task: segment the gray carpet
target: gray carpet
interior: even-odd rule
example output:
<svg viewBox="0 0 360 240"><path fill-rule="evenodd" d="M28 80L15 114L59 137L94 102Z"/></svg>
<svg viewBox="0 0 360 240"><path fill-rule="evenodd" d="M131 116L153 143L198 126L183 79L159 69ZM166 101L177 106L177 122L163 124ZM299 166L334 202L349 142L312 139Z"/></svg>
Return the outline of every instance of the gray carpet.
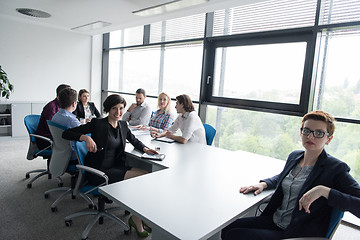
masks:
<svg viewBox="0 0 360 240"><path fill-rule="evenodd" d="M80 196L73 200L69 194L58 206L58 211L54 213L50 208L51 204L62 192L52 193L49 199L44 199L44 192L52 188L58 187L55 179L48 180L47 176L43 176L34 182L31 189L27 188L28 179L25 178L25 173L30 170L41 168L45 168L46 162L40 158L30 161L26 160L26 156L28 145L28 138L17 139L11 138L0 138L0 164L1 168L0 175L0 239L10 239L14 240L21 239L81 239L81 235L92 216L81 217L74 219L71 227L66 227L64 221L64 217L78 211L87 209L88 205ZM105 218L103 225L96 224L89 234L89 239L118 239L126 239L128 240L139 239L134 231L129 235L125 236L122 228L110 220ZM124 211L120 210L113 213L127 222L129 216L125 216ZM63 178L64 186L70 186L70 176L66 174ZM115 204L107 205L107 207Z"/></svg>

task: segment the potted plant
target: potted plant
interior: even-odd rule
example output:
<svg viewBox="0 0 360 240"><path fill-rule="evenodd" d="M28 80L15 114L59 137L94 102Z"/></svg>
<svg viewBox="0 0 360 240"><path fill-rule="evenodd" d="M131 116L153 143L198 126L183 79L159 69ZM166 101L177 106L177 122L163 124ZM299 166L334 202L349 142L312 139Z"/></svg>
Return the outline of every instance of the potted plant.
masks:
<svg viewBox="0 0 360 240"><path fill-rule="evenodd" d="M1 66L0 67L0 98L3 97L9 100L10 94L14 89L13 85L10 82L5 71L3 70Z"/></svg>

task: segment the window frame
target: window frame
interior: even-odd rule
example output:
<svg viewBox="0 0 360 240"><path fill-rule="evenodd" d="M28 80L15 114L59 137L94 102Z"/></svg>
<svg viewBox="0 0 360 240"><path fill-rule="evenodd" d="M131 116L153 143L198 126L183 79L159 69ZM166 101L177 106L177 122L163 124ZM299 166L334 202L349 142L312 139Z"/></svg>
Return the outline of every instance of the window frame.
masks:
<svg viewBox="0 0 360 240"><path fill-rule="evenodd" d="M309 108L309 101L312 85L312 71L314 59L315 47L313 39L314 37L314 33L312 28L300 28L302 29L288 30L280 30L265 32L216 37L206 37L204 45L204 61L202 79L202 92L200 100L201 104L210 105L231 107L241 109L252 110L290 115L301 116L307 113ZM222 47L244 46L248 46L264 44L287 43L291 43L294 42L307 42L306 50L299 104L283 103L266 101L243 99L213 96L215 53L217 48Z"/></svg>

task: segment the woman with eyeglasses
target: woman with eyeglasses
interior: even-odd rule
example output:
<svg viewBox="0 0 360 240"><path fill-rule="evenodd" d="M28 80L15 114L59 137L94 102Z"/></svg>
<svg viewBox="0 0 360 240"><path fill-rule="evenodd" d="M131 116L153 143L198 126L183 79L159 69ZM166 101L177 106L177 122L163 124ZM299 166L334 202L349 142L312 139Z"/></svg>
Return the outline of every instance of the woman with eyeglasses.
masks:
<svg viewBox="0 0 360 240"><path fill-rule="evenodd" d="M240 188L240 192L245 194L252 192L256 195L260 194L264 189L276 189L263 213L259 216L238 219L222 230L222 239L249 239L253 240L260 239L278 239L302 237L325 237L328 231L331 213L334 208L344 211L349 211L360 218L360 186L349 173L350 169L347 164L330 155L324 150L325 146L331 142L335 128L334 119L330 114L322 111L315 111L307 114L303 117L300 132L303 147L304 151L294 151L289 155L283 171L274 177L262 180L258 184Z"/></svg>

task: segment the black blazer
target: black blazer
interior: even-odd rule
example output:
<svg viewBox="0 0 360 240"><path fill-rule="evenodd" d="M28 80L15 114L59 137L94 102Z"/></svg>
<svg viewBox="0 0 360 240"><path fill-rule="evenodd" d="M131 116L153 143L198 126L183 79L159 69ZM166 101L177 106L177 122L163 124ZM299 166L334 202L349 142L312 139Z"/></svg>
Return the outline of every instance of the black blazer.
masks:
<svg viewBox="0 0 360 240"><path fill-rule="evenodd" d="M79 101L75 110L73 113L78 118L85 118L84 106L83 106L82 102ZM101 115L95 106L96 105L92 102L88 102L88 104L90 108L91 114L96 116L97 118L101 117Z"/></svg>
<svg viewBox="0 0 360 240"><path fill-rule="evenodd" d="M84 125L74 128L68 129L64 131L62 137L68 140L74 140L79 141L81 135L90 133L92 138L95 142L97 146L97 149L105 149L105 150L99 151L95 153L89 152L86 157L84 164L87 166L99 169L104 159L106 149L109 129L108 117L102 119L94 119L90 122ZM119 160L114 164L119 165L125 165L125 145L127 139L137 150L143 151L145 145L133 135L127 125L126 121L120 120L119 123L119 135L122 141L122 148L117 158Z"/></svg>
<svg viewBox="0 0 360 240"><path fill-rule="evenodd" d="M344 201L335 205L329 205L334 203L330 200L335 191L331 191L329 195L329 201L322 197L313 202L310 207L310 215L303 210L299 211L298 201L293 211L291 222L285 230L285 234L284 238L299 237L325 237L328 229L333 206L341 210L359 211L358 206L349 206L349 202ZM349 173L350 169L347 164L329 155L323 150L318 159L313 169L304 183L301 189L297 199L298 200L309 190L318 185L323 185L347 194L360 198L360 185L353 179ZM269 189L276 189L262 215L268 216L272 216L278 207L280 207L283 199L283 194L281 184L285 177L290 171L300 160L304 156L304 151L295 151L290 154L283 170L280 174L268 179L260 180L267 183Z"/></svg>

